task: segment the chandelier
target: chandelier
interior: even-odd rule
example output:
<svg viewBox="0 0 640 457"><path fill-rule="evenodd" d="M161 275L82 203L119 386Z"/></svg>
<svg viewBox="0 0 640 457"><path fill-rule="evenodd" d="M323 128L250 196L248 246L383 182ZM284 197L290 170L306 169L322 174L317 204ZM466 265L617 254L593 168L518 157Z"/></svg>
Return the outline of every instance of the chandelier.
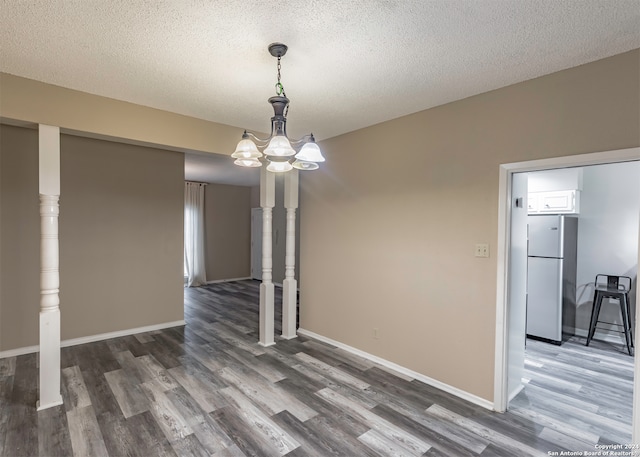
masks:
<svg viewBox="0 0 640 457"><path fill-rule="evenodd" d="M252 133L245 130L240 141L231 157L235 159L234 164L245 167L259 167L263 165L260 159L264 154L267 164L267 170L273 172L286 172L295 168L301 170L313 170L319 168L318 163L325 161L312 133L304 136L298 140L290 140L287 136L286 126L289 102L281 81L281 57L286 54L288 47L281 43L273 43L268 46L269 53L277 59L277 81L275 85L276 95L268 99L274 110L274 115L271 119L271 132L269 138L261 139Z"/></svg>

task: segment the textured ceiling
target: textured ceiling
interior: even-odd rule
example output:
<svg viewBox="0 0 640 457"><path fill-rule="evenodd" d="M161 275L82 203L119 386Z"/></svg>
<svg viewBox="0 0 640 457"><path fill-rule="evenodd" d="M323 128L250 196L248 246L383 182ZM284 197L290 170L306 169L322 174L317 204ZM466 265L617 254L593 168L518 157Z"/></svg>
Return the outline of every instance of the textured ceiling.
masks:
<svg viewBox="0 0 640 457"><path fill-rule="evenodd" d="M320 140L404 115L640 47L640 0L284 0L279 3L251 0L0 0L0 71L82 91L258 131L268 131L272 110L266 99L275 93L276 61L266 50L268 44L279 40L290 47L282 62L282 80L291 102L288 130L293 138L312 131Z"/></svg>

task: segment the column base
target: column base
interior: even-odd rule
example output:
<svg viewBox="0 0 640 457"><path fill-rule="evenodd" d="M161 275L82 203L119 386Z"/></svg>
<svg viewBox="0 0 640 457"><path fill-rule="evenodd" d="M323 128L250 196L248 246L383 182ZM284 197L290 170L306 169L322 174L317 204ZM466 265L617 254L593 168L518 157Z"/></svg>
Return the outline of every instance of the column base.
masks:
<svg viewBox="0 0 640 457"><path fill-rule="evenodd" d="M266 347L275 344L274 337L274 283L262 283L260 286L260 313L259 344Z"/></svg>
<svg viewBox="0 0 640 457"><path fill-rule="evenodd" d="M63 404L63 401L61 396L59 396L59 399L51 403L48 403L41 406L39 399L36 403L36 407L37 411L41 411L52 407L58 406Z"/></svg>
<svg viewBox="0 0 640 457"><path fill-rule="evenodd" d="M282 317L282 337L285 339L292 339L297 337L297 288L297 281L294 279L285 279L283 283L283 294Z"/></svg>
<svg viewBox="0 0 640 457"><path fill-rule="evenodd" d="M40 311L39 372L39 399L37 403L37 409L41 410L62 404L61 389L60 337L60 309Z"/></svg>

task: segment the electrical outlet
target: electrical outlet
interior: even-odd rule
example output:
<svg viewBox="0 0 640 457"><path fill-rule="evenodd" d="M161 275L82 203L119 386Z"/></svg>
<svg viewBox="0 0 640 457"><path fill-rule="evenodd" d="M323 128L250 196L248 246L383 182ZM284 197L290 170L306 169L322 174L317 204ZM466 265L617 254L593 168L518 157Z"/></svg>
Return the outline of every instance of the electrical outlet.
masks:
<svg viewBox="0 0 640 457"><path fill-rule="evenodd" d="M489 244L484 243L480 243L475 245L475 257L485 257L483 258L489 257Z"/></svg>
<svg viewBox="0 0 640 457"><path fill-rule="evenodd" d="M377 328L373 328L373 338L375 339L379 339L379 329Z"/></svg>

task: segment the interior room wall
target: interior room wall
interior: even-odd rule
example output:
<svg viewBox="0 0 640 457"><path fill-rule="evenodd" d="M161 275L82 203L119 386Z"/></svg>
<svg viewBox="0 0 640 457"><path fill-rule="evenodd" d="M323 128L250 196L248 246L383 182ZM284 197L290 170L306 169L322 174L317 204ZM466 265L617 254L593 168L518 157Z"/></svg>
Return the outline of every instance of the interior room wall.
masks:
<svg viewBox="0 0 640 457"><path fill-rule="evenodd" d="M181 153L67 135L61 135L61 190L59 227L61 336L64 340L183 320L183 229L184 161ZM39 277L38 137L36 130L2 125L1 129L2 187L2 321L3 330L0 351L38 345Z"/></svg>
<svg viewBox="0 0 640 457"><path fill-rule="evenodd" d="M0 113L3 118L22 123L38 123L56 126L86 135L107 138L116 138L143 145L160 145L164 148L228 154L235 149L244 129L192 117L65 88L0 72L0 85L2 92L0 99Z"/></svg>
<svg viewBox="0 0 640 457"><path fill-rule="evenodd" d="M18 348L37 344L39 319L40 290L39 286L40 276L40 225L38 183L38 130L0 125L0 319L0 351Z"/></svg>
<svg viewBox="0 0 640 457"><path fill-rule="evenodd" d="M275 178L275 205L273 209L273 218L272 222L273 238L272 257L273 255L273 282L277 284L282 284L285 277L286 230L286 211L283 206L284 204L284 174L276 174Z"/></svg>
<svg viewBox="0 0 640 457"><path fill-rule="evenodd" d="M205 223L206 275L208 281L215 281L250 277L251 222L251 187L216 184L208 184L205 188Z"/></svg>
<svg viewBox="0 0 640 457"><path fill-rule="evenodd" d="M633 284L630 302L635 309L635 286L637 279L637 270L638 234L640 207L640 162L630 162L584 167L582 192L578 231L577 308L576 316L577 334L586 336L591 314L593 297L593 285L596 274L607 274L628 276L632 278ZM605 300L599 318L605 322L622 323L618 302ZM608 338L616 342L621 342L621 335L610 330L604 330L609 326L602 324L595 338Z"/></svg>
<svg viewBox="0 0 640 457"><path fill-rule="evenodd" d="M252 208L256 208L260 207L260 186L254 186L252 187L251 188L251 206Z"/></svg>
<svg viewBox="0 0 640 457"><path fill-rule="evenodd" d="M183 254L184 158L183 153L64 135L61 139L61 188L60 253L62 338L66 339L183 320Z"/></svg>
<svg viewBox="0 0 640 457"><path fill-rule="evenodd" d="M301 282L300 299L301 327L393 362L483 399L493 400L495 348L499 164L640 146L640 50L633 51L458 101L323 141L320 145L327 160L319 170L301 176ZM490 258L474 257L475 243L489 243Z"/></svg>

